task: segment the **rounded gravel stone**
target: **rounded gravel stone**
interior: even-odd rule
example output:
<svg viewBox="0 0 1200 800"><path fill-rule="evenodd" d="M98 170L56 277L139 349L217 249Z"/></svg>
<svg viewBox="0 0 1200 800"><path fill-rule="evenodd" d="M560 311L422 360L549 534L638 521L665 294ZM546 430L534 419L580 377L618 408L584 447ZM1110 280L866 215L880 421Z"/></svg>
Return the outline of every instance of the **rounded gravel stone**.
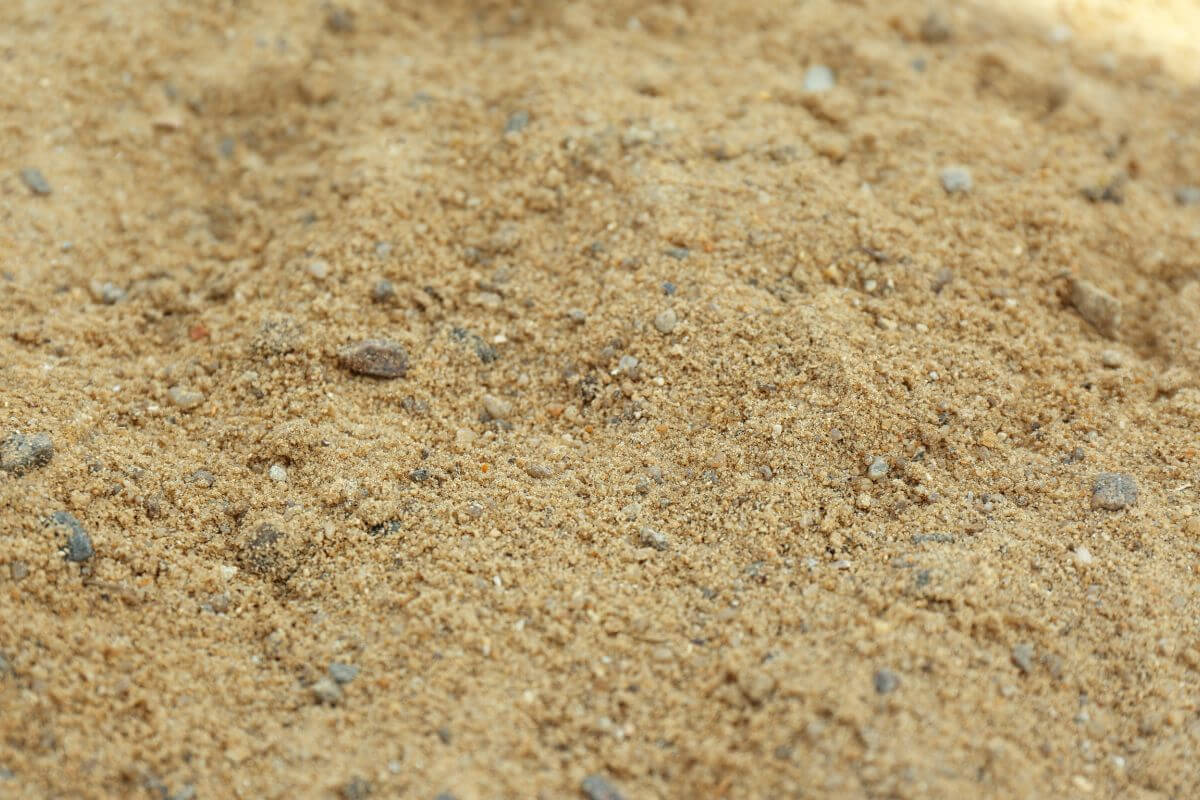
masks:
<svg viewBox="0 0 1200 800"><path fill-rule="evenodd" d="M338 352L339 365L353 373L381 378L396 378L405 376L408 365L408 353L400 343L385 339L368 339L342 348Z"/></svg>
<svg viewBox="0 0 1200 800"><path fill-rule="evenodd" d="M1138 487L1133 477L1125 473L1106 472L1098 474L1094 482L1091 497L1091 508L1096 509L1102 509L1112 511L1121 510L1135 503L1138 496Z"/></svg>
<svg viewBox="0 0 1200 800"><path fill-rule="evenodd" d="M0 471L20 475L32 469L44 466L49 463L54 453L53 443L48 434L44 433L29 435L13 432L0 441Z"/></svg>

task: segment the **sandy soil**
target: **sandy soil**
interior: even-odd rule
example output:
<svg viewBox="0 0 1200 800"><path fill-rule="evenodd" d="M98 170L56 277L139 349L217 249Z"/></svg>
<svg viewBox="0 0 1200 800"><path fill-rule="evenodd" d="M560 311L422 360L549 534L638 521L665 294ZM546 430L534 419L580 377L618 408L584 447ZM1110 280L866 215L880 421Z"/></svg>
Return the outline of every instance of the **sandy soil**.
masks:
<svg viewBox="0 0 1200 800"><path fill-rule="evenodd" d="M11 1L0 9L0 797L23 798L601 798L898 797L1186 798L1200 795L1200 601L1200 191L1200 110L1195 3L1004 3L848 2L523 3L374 0L334 8L311 0Z"/></svg>

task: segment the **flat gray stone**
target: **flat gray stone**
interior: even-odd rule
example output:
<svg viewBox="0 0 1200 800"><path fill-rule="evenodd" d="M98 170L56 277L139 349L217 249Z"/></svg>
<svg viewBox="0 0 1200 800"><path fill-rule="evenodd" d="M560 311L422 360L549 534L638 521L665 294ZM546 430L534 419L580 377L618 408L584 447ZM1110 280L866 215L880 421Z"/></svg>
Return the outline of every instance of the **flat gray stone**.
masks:
<svg viewBox="0 0 1200 800"><path fill-rule="evenodd" d="M91 559L94 555L94 549L90 537L76 517L65 511L57 511L50 515L47 521L48 526L57 533L65 535L67 550L67 560L74 562L83 562Z"/></svg>
<svg viewBox="0 0 1200 800"><path fill-rule="evenodd" d="M1091 497L1091 508L1113 511L1121 510L1136 503L1138 495L1138 487L1133 477L1125 473L1106 472L1098 474L1094 482Z"/></svg>
<svg viewBox="0 0 1200 800"><path fill-rule="evenodd" d="M44 433L29 435L13 432L0 441L0 470L19 476L30 470L44 466L50 462L54 453L53 443L48 434Z"/></svg>

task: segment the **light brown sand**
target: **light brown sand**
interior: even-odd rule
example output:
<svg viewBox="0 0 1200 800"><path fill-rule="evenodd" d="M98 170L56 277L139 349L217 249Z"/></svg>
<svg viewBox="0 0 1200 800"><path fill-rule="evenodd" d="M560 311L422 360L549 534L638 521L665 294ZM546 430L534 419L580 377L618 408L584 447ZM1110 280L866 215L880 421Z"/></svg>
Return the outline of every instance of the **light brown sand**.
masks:
<svg viewBox="0 0 1200 800"><path fill-rule="evenodd" d="M1131 4L1065 4L1057 18L990 1L948 8L949 40L924 41L925 1L664 4L362 0L340 32L316 0L46 2L0 7L0 434L50 432L57 452L48 465L0 481L0 797L262 798L331 797L571 798L586 775L602 774L629 798L905 797L1195 797L1200 791L1200 639L1196 567L1200 553L1200 207L1175 204L1175 189L1200 182L1200 90L1181 56L1190 2L1156 3L1177 48L1120 32L1140 17ZM338 364L337 349L365 337L391 337L408 349L408 375L389 381L353 375ZM1075 275L1120 300L1124 320L1107 339L1069 304ZM1092 509L1090 487L1100 471L1129 472L1141 496L1124 511ZM91 533L95 558L72 564L44 518L65 509ZM319 703L332 661L360 668L335 705ZM817 96L802 89L809 65L832 66L838 86ZM952 164L971 170L972 191L948 195L938 174ZM485 393L510 406L504 423L481 417ZM34 195L19 174L38 167L53 193ZM378 279L393 282L394 300L371 300ZM870 458L889 461L885 478L866 478ZM878 670L899 678L892 692L875 691ZM1052 43L1054 22L1071 22L1075 36ZM678 324L664 335L653 321L670 308ZM106 281L127 295L103 304Z"/></svg>

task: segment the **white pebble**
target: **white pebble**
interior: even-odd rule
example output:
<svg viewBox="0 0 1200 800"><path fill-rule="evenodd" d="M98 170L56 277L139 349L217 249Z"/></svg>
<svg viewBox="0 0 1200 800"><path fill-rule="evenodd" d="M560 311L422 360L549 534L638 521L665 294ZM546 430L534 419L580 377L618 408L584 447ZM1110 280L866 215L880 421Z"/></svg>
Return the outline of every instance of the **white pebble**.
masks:
<svg viewBox="0 0 1200 800"><path fill-rule="evenodd" d="M177 407L186 411L191 410L199 406L204 401L205 397L201 392L188 389L181 386L173 386L168 391L168 396L171 402Z"/></svg>
<svg viewBox="0 0 1200 800"><path fill-rule="evenodd" d="M943 169L940 174L940 179L944 189L948 193L969 192L973 186L973 180L969 169L963 166L955 165Z"/></svg>
<svg viewBox="0 0 1200 800"><path fill-rule="evenodd" d="M486 412L491 418L500 420L507 419L512 410L511 404L507 401L490 394L485 394L483 398L483 405Z"/></svg>
<svg viewBox="0 0 1200 800"><path fill-rule="evenodd" d="M1076 563L1082 566L1087 566L1093 564L1095 560L1093 556L1085 546L1079 545L1073 552Z"/></svg>
<svg viewBox="0 0 1200 800"><path fill-rule="evenodd" d="M619 361L618 366L621 371L630 372L638 366L639 362L636 357L629 355L623 355Z"/></svg>
<svg viewBox="0 0 1200 800"><path fill-rule="evenodd" d="M315 260L308 265L308 271L311 276L318 280L322 280L328 276L329 272L329 264L323 260Z"/></svg>
<svg viewBox="0 0 1200 800"><path fill-rule="evenodd" d="M830 90L835 86L836 80L834 73L828 66L819 64L811 67L806 71L804 78L804 90L811 92L825 92Z"/></svg>
<svg viewBox="0 0 1200 800"><path fill-rule="evenodd" d="M654 321L654 325L657 330L664 335L669 334L674 330L677 324L678 320L676 312L672 309L668 308L655 316Z"/></svg>
<svg viewBox="0 0 1200 800"><path fill-rule="evenodd" d="M269 468L268 473L269 477L274 481L282 483L287 481L288 476L286 470L282 465L274 464Z"/></svg>

